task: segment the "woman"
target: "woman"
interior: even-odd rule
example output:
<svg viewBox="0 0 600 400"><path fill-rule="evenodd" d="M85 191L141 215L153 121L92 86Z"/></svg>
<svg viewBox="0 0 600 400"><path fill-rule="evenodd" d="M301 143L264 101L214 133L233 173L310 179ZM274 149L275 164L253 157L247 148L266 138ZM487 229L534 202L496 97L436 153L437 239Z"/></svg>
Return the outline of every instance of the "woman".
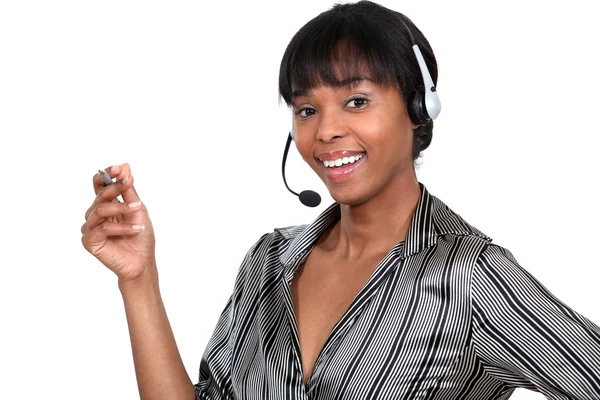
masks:
<svg viewBox="0 0 600 400"><path fill-rule="evenodd" d="M306 24L292 39L283 57L280 73L280 95L293 110L294 141L302 157L321 178L336 201L310 225L283 228L264 235L251 247L242 263L234 287L201 362L199 381L193 386L181 361L159 292L152 226L145 208L136 194L129 165L116 166L106 171L119 182L105 187L100 176L93 177L96 196L82 228L84 246L118 276L128 320L141 399L399 399L507 399L517 386L537 390L552 399L600 399L600 329L556 299L518 264L512 254L458 216L416 179L414 162L431 141L434 115L440 108L423 100L425 78L411 47L414 36L434 83L438 80L434 55L426 39L407 17L365 0L354 4L337 5ZM121 194L124 203L114 201Z"/></svg>

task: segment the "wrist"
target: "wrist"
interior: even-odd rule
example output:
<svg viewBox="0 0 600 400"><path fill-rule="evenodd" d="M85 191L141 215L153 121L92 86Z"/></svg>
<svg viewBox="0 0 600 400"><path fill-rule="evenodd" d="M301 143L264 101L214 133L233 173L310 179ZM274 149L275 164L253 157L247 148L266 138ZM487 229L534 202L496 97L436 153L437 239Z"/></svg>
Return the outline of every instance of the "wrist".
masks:
<svg viewBox="0 0 600 400"><path fill-rule="evenodd" d="M158 288L158 275L156 266L152 265L145 268L141 274L133 278L118 278L118 285L121 292L125 291L145 289L150 287L154 288L154 287Z"/></svg>

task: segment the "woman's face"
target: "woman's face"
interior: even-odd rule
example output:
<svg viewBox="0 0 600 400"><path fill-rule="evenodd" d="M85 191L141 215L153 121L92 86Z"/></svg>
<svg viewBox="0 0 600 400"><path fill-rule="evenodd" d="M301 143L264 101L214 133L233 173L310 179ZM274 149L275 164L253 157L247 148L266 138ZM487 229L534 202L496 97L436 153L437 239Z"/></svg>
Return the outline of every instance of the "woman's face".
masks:
<svg viewBox="0 0 600 400"><path fill-rule="evenodd" d="M334 200L343 204L358 205L378 195L390 194L414 177L412 154L413 130L417 127L410 121L404 102L396 88L379 86L365 76L345 80L348 85L339 87L317 86L311 90L294 92L293 101L293 126L296 146L303 158L324 182Z"/></svg>

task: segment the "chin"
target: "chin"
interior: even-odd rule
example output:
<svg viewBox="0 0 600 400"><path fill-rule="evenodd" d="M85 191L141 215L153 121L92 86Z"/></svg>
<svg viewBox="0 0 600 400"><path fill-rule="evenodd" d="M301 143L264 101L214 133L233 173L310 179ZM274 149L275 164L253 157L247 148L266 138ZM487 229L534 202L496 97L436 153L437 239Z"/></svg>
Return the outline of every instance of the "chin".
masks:
<svg viewBox="0 0 600 400"><path fill-rule="evenodd" d="M344 205L356 206L361 204L368 200L368 196L365 196L355 192L347 191L338 190L334 191L330 191L330 196L337 202Z"/></svg>

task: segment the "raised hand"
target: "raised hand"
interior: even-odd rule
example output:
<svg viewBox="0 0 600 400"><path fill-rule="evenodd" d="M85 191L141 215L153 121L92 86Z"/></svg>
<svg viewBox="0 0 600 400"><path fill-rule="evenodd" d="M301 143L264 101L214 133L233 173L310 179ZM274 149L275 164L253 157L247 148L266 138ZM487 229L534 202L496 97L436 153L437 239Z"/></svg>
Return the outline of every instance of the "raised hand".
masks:
<svg viewBox="0 0 600 400"><path fill-rule="evenodd" d="M86 221L81 228L83 245L93 255L117 275L120 281L136 280L147 272L154 272L156 267L155 260L155 237L147 209L141 201L133 186L133 178L128 163L105 169L110 178L116 178L116 183L106 186L99 174L94 175L93 184L96 197L85 214ZM123 203L117 199L118 195L122 195Z"/></svg>

